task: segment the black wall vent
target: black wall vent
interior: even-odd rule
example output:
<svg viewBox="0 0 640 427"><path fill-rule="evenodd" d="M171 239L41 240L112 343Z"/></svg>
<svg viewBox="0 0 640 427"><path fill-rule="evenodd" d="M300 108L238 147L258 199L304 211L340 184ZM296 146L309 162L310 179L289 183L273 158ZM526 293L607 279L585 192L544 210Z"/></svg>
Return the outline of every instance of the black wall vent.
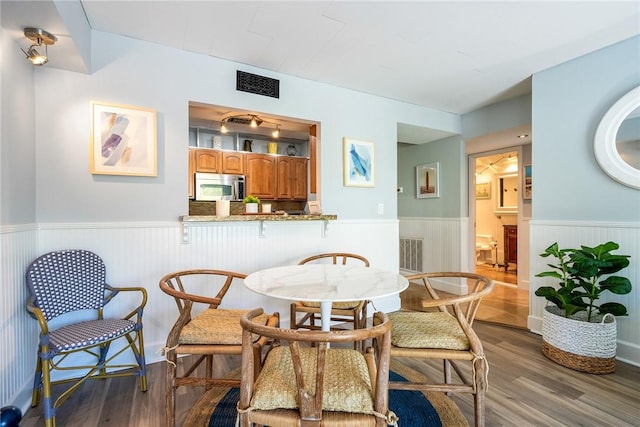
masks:
<svg viewBox="0 0 640 427"><path fill-rule="evenodd" d="M270 97L279 98L279 80L244 72L237 70L237 75L236 90L247 92Z"/></svg>

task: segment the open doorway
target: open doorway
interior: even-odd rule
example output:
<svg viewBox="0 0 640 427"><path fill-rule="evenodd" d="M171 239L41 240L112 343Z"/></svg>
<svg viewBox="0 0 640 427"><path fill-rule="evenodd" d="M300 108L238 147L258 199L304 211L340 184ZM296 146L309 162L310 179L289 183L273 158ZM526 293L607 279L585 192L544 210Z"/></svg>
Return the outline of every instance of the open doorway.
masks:
<svg viewBox="0 0 640 427"><path fill-rule="evenodd" d="M481 320L525 328L529 309L529 290L519 287L519 258L529 254L518 254L518 234L522 206L521 185L522 151L519 146L470 155L469 167L472 172L472 184L469 201L471 219L474 226L472 235L475 245L475 271L494 280L497 285L493 293L483 300L477 318Z"/></svg>

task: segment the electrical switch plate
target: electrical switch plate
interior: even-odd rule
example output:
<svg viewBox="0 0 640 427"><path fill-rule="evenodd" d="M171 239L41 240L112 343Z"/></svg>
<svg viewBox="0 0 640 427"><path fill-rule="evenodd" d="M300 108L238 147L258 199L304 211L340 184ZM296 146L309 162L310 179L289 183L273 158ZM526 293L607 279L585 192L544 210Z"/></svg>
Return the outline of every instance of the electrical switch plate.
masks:
<svg viewBox="0 0 640 427"><path fill-rule="evenodd" d="M378 215L383 215L384 213L384 204L379 202L377 211Z"/></svg>

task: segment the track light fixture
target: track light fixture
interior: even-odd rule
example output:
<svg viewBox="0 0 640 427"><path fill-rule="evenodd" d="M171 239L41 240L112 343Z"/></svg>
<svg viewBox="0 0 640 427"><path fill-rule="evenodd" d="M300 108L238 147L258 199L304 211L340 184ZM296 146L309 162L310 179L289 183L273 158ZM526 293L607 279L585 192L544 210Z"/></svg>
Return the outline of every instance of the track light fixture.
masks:
<svg viewBox="0 0 640 427"><path fill-rule="evenodd" d="M264 120L258 116L254 114L242 114L240 115L234 115L223 118L220 123L220 133L226 133L230 130L228 129L229 124L240 125L247 125L253 128L257 128L264 124L271 125L274 129L271 134L273 138L279 138L280 134L280 124L275 123Z"/></svg>
<svg viewBox="0 0 640 427"><path fill-rule="evenodd" d="M42 66L48 62L48 45L52 45L57 41L57 37L50 33L42 29L38 28L26 27L28 28L24 28L24 36L34 42L27 50L21 49L26 55L27 59L31 61L33 65ZM35 47L41 47L44 43L45 55L41 54Z"/></svg>

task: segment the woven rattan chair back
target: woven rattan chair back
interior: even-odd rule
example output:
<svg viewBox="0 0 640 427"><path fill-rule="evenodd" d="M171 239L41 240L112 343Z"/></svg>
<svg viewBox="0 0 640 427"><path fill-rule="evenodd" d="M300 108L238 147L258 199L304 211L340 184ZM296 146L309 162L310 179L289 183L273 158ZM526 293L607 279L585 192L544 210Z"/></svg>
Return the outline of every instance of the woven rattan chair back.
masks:
<svg viewBox="0 0 640 427"><path fill-rule="evenodd" d="M159 282L160 290L173 297L178 309L178 316L168 335L164 352L167 361L166 372L166 411L167 426L172 427L175 423L175 397L176 389L181 386L238 386L241 380L225 377L226 372L215 372L214 355L242 355L242 330L240 326L240 316L248 311L229 308L220 308L226 295L236 287L234 291L243 292L242 280L247 276L237 272L209 269L194 269L174 272L163 277ZM256 337L253 343L253 354L257 371L261 365L262 350L268 343L268 339ZM266 325L279 326L279 317L276 313L270 316L264 315L260 318ZM182 358L182 373L178 367L178 358L182 355L193 355L193 358Z"/></svg>
<svg viewBox="0 0 640 427"><path fill-rule="evenodd" d="M38 406L42 392L44 399L45 423L47 427L55 426L55 410L87 379L129 375L140 376L140 391L147 391L142 318L143 311L147 298L146 289L139 287L114 287L106 284L106 268L102 259L95 253L85 250L61 250L45 254L36 259L27 269L26 278L29 294L26 310L39 322L40 336L32 399L32 407ZM132 311L119 318L104 318L103 308L121 292L134 292L140 294L139 305ZM52 372L56 370L68 371L72 369L85 370L86 374L54 399L51 389L53 385L71 382L67 379L56 380ZM112 363L115 357L131 349L135 363ZM65 319L57 323L66 325L61 327L54 327L48 322L59 317ZM121 346L110 351L112 343L117 340ZM84 353L82 357L66 358L73 353Z"/></svg>
<svg viewBox="0 0 640 427"><path fill-rule="evenodd" d="M391 357L443 360L444 374L444 382L436 383L390 382L390 388L394 389L468 393L473 394L474 400L475 426L484 426L485 395L488 385L488 366L481 342L472 327L481 300L493 290L494 284L489 278L472 273L460 272L442 272L438 273L422 273L406 277L410 283L423 285L422 311L402 311L388 314L392 325L392 335ZM447 282L452 285L465 287L468 291L463 295L451 295L443 296L437 289ZM451 368L456 372L459 381L452 381ZM467 366L462 366L463 362L467 362Z"/></svg>
<svg viewBox="0 0 640 427"><path fill-rule="evenodd" d="M354 330L328 331L314 331L276 328L262 325L253 321L263 311L258 309L242 316L243 342L241 388L238 406L239 426L266 425L334 426L353 425L382 427L395 416L388 411L388 394L390 335L390 322L383 312L375 313L376 326ZM253 377L252 333L269 338L279 344L269 350L258 378ZM376 348L369 348L364 352L350 348L350 343L374 340Z"/></svg>
<svg viewBox="0 0 640 427"><path fill-rule="evenodd" d="M105 265L101 258L94 253L84 250L67 250L53 252L43 255L33 262L27 271L27 284L31 295L47 321L66 313L78 310L90 309L97 310L102 309L104 304L106 271Z"/></svg>
<svg viewBox="0 0 640 427"><path fill-rule="evenodd" d="M351 324L355 330L366 326L367 314L367 306L370 301L364 300L358 301L339 303L334 303L332 307L331 316L331 322L337 322L343 324ZM320 304L297 301L290 304L290 325L292 329L302 329L321 330L321 325ZM346 253L324 253L305 258L299 262L299 265L310 263L316 263L323 262L341 265L356 263L369 267L369 263L368 259L358 254ZM362 343L355 343L354 345L358 346ZM299 313L303 315L298 318Z"/></svg>

